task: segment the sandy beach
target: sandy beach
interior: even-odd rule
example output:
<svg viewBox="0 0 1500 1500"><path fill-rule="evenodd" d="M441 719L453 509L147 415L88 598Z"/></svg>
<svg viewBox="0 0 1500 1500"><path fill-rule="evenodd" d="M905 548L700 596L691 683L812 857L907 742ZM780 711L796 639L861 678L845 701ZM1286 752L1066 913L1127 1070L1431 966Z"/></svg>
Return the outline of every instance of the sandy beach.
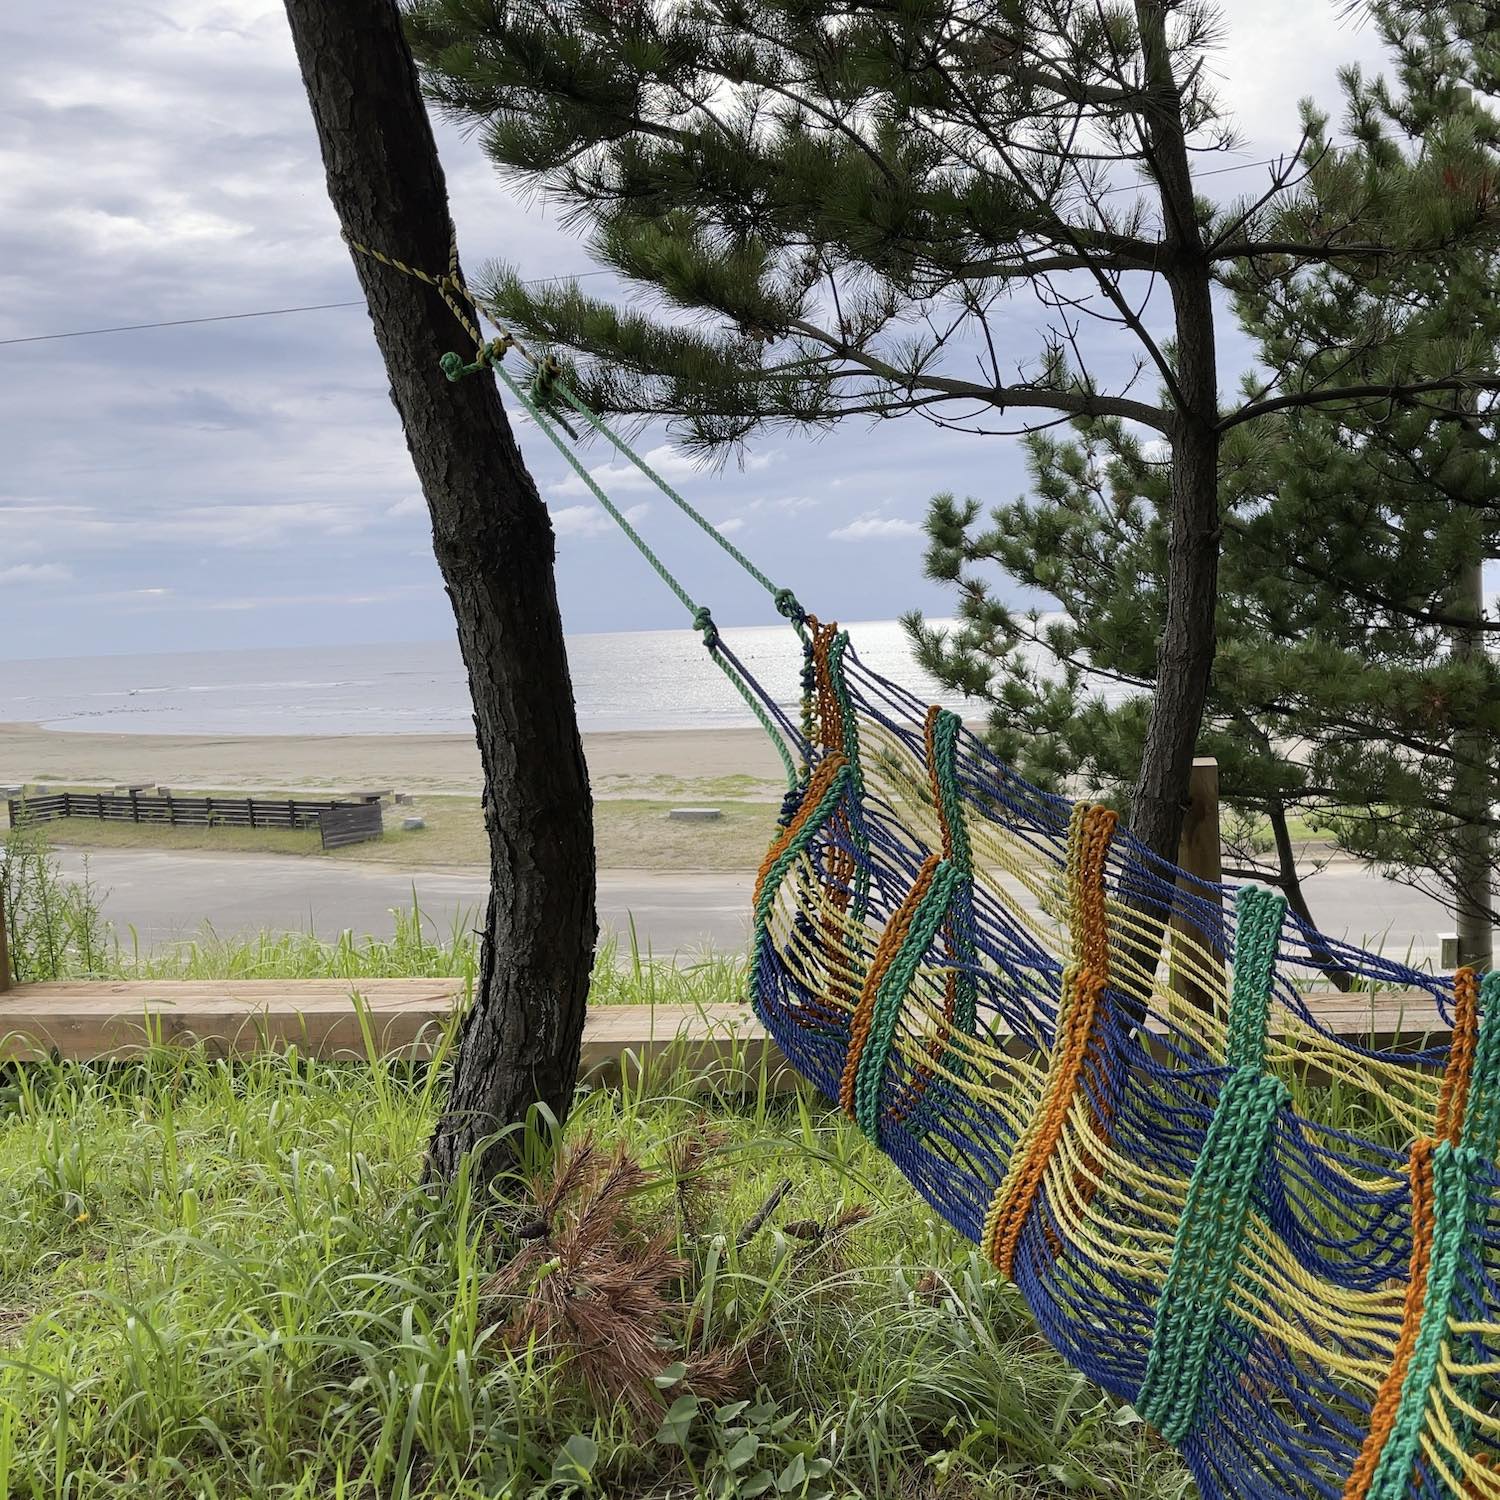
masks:
<svg viewBox="0 0 1500 1500"><path fill-rule="evenodd" d="M186 789L347 791L377 788L411 792L477 794L481 788L478 755L472 738L455 734L230 737L53 731L26 722L0 724L0 785L47 783L94 785L145 783ZM781 788L779 761L759 729L740 729L597 733L583 737L596 796L634 797L703 791L704 795L778 798Z"/></svg>

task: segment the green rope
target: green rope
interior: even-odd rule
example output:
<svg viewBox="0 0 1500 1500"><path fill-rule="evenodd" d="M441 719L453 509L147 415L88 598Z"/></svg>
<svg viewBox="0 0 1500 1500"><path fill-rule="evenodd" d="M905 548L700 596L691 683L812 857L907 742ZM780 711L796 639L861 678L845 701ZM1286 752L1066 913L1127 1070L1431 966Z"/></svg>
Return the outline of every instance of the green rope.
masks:
<svg viewBox="0 0 1500 1500"><path fill-rule="evenodd" d="M767 872L762 882L761 895L754 912L754 923L758 939L764 931L781 884L792 865L837 809L849 787L849 773L846 765L832 777L822 799Z"/></svg>
<svg viewBox="0 0 1500 1500"><path fill-rule="evenodd" d="M460 274L456 234L450 222L450 257L446 275L433 275L354 239L345 230L343 238L353 251L434 288L476 345L476 360L466 363L456 352L445 355L439 363L450 382L487 369L498 369L505 353L514 347L534 370L527 410L541 409L576 441L578 436L556 409L559 396L647 477L773 597L778 612L791 621L805 641L805 613L791 590L778 587L599 417L565 386L561 361L550 351L539 357L504 328L500 313L469 290ZM500 337L486 341L480 330L481 313L503 328ZM521 395L513 381L505 377L513 393ZM547 435L566 453L550 428ZM610 513L618 519L618 512L609 506Z"/></svg>
<svg viewBox="0 0 1500 1500"><path fill-rule="evenodd" d="M1255 1198L1255 1185L1276 1116L1289 1093L1281 1080L1263 1073L1276 955L1287 903L1281 895L1249 885L1238 891L1233 984L1229 1014L1226 1059L1234 1071L1223 1087L1192 1178L1157 1311L1152 1343L1136 1408L1171 1442L1181 1443L1222 1397L1228 1372L1248 1351L1246 1332L1225 1304Z"/></svg>
<svg viewBox="0 0 1500 1500"><path fill-rule="evenodd" d="M1226 1303L1254 1201L1254 1191L1274 1122L1289 1093L1280 1080L1247 1065L1236 1070L1226 1082L1194 1168L1160 1300L1144 1379L1135 1404L1139 1412L1171 1443L1180 1444L1195 1430L1204 1412L1205 1396L1220 1383L1209 1375L1210 1358L1225 1341ZM1243 1340L1231 1337L1227 1342L1243 1347Z"/></svg>
<svg viewBox="0 0 1500 1500"><path fill-rule="evenodd" d="M548 382L548 390L558 395L625 458L650 480L691 520L697 525L771 595L779 613L794 623L800 632L805 614L792 591L778 586L650 465L648 461L585 404L557 376L558 370Z"/></svg>
<svg viewBox="0 0 1500 1500"><path fill-rule="evenodd" d="M485 369L492 368L608 514L693 618L694 627L700 631L711 658L739 693L775 747L782 762L789 790L798 785L798 772L783 737L753 690L718 653L719 634L708 607L697 605L622 512L613 503L559 434L537 400L508 373L498 357L504 353L503 341L497 340L481 348L479 360L466 364L456 353L445 354L439 364L450 382Z"/></svg>
<svg viewBox="0 0 1500 1500"><path fill-rule="evenodd" d="M1500 1152L1500 970L1492 970L1481 977L1479 993L1481 1010L1478 1036L1462 1131L1462 1144L1486 1160L1493 1161Z"/></svg>
<svg viewBox="0 0 1500 1500"><path fill-rule="evenodd" d="M934 772L938 784L942 816L948 829L952 863L967 879L972 880L972 854L963 797L958 778L958 739L963 727L960 717L946 708L937 713L933 736L935 759ZM967 921L954 925L949 934L954 958L959 970L955 977L955 1003L954 1024L963 1035L972 1036L976 1021L977 991L973 971L977 956L969 925Z"/></svg>
<svg viewBox="0 0 1500 1500"><path fill-rule="evenodd" d="M933 736L935 758L934 773L939 789L942 817L948 830L954 864L966 874L972 871L972 859L962 793L958 783L957 748L962 722L958 715L945 708L937 713Z"/></svg>
<svg viewBox="0 0 1500 1500"><path fill-rule="evenodd" d="M1263 887L1245 886L1236 895L1237 914L1233 982L1229 1016L1226 1061L1230 1067L1263 1068L1278 942L1286 908L1286 898Z"/></svg>
<svg viewBox="0 0 1500 1500"><path fill-rule="evenodd" d="M928 890L923 895L897 953L877 987L870 1030L857 1062L855 1089L855 1119L866 1138L879 1145L881 1086L894 1043L897 1025L920 964L931 947L957 891L966 879L961 869L945 860L938 864Z"/></svg>
<svg viewBox="0 0 1500 1500"><path fill-rule="evenodd" d="M1486 1205L1482 1189L1477 1190L1485 1163L1475 1150L1444 1141L1434 1149L1432 1159L1434 1227L1426 1290L1418 1334L1402 1387L1396 1418L1380 1454L1368 1491L1368 1500L1401 1500L1408 1494L1442 1348L1449 1335L1449 1323L1459 1284L1465 1249L1483 1233Z"/></svg>

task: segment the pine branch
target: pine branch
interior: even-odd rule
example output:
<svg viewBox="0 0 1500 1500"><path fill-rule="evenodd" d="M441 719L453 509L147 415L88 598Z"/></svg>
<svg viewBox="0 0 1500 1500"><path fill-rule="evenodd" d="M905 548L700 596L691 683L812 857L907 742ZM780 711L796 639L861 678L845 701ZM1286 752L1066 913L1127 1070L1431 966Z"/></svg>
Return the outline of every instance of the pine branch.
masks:
<svg viewBox="0 0 1500 1500"><path fill-rule="evenodd" d="M1297 573L1329 586L1337 591L1348 594L1376 608L1423 626L1476 629L1482 632L1500 633L1500 619L1476 621L1469 617L1454 616L1442 610L1425 610L1409 606L1393 596L1363 586L1346 573L1336 573L1331 570L1317 567L1294 553L1282 553L1276 559ZM1223 521L1224 528L1248 539L1254 535L1252 529L1232 516L1226 516Z"/></svg>
<svg viewBox="0 0 1500 1500"><path fill-rule="evenodd" d="M1218 422L1218 431L1222 433L1273 412L1297 408L1379 400L1383 400L1396 404L1413 404L1413 397L1437 392L1500 391L1500 374L1463 377L1455 377L1404 383L1399 382L1327 388L1288 393L1251 402Z"/></svg>
<svg viewBox="0 0 1500 1500"><path fill-rule="evenodd" d="M1170 417L1165 409L1126 398L1022 384L987 386L955 378L935 375L920 375L902 370L827 331L801 319L791 319L788 328L822 344L841 357L897 387L921 388L940 394L943 399L972 399L999 408L1048 409L1073 415L1091 417L1114 416L1130 420L1163 432L1169 429Z"/></svg>

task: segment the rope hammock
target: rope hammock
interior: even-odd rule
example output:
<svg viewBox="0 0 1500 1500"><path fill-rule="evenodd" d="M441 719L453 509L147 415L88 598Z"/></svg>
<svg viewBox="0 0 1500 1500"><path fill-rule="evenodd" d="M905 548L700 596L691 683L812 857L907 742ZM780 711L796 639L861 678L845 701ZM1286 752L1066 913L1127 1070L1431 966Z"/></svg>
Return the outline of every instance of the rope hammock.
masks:
<svg viewBox="0 0 1500 1500"><path fill-rule="evenodd" d="M861 666L846 633L803 612L566 387L555 358L530 355L510 336L483 340L456 268L433 278L357 244L354 249L436 286L476 341L476 359L443 358L450 379L492 369L691 613L710 654L745 698L782 756L789 784L779 828L754 885L752 995L756 1012L797 1069L841 1106L932 1206L1018 1286L1046 1338L1081 1372L1137 1409L1184 1457L1206 1500L1385 1500L1500 1496L1500 973L1437 978L1322 936L1265 888L1212 886L1152 855L1103 806L1068 802L1023 782L957 719ZM769 591L802 640L804 698L797 724L760 686L571 451L563 406L606 439ZM1424 991L1453 1035L1450 1046L1388 1051L1342 1039L1320 1020L1306 986L1332 962L1363 984ZM1362 1102L1371 1125L1356 1131L1317 1118L1330 1095ZM1185 999L1164 975L1163 942L1198 996ZM515 347L533 368L527 385L500 362Z"/></svg>

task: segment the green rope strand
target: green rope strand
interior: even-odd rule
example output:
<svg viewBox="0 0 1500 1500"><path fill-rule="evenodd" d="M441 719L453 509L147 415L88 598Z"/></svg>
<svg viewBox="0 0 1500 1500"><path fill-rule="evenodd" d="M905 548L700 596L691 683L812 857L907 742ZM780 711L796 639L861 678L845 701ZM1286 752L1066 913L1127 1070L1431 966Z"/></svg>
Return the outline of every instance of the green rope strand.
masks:
<svg viewBox="0 0 1500 1500"><path fill-rule="evenodd" d="M849 776L847 767L842 767L832 778L822 799L770 868L763 880L761 895L754 912L754 923L758 939L764 930L781 884L792 865L836 810L848 790Z"/></svg>
<svg viewBox="0 0 1500 1500"><path fill-rule="evenodd" d="M881 1086L894 1043L897 1026L907 994L912 987L919 966L930 949L957 891L965 877L958 867L944 860L938 865L930 886L917 908L897 954L877 987L870 1030L857 1062L855 1093L855 1118L862 1132L878 1145Z"/></svg>
<svg viewBox="0 0 1500 1500"><path fill-rule="evenodd" d="M1170 1442L1181 1443L1222 1397L1226 1373L1222 1364L1244 1358L1247 1336L1225 1304L1255 1199L1255 1186L1276 1116L1289 1094L1281 1080L1263 1073L1275 961L1287 903L1281 895L1249 885L1238 892L1233 985L1229 1013L1226 1061L1234 1070L1223 1087L1190 1182L1158 1308L1145 1376L1135 1405ZM1220 1369L1212 1368L1218 1350Z"/></svg>
<svg viewBox="0 0 1500 1500"><path fill-rule="evenodd" d="M1500 1152L1500 970L1490 970L1480 981L1480 1024L1462 1132L1462 1144L1485 1160L1493 1161Z"/></svg>
<svg viewBox="0 0 1500 1500"><path fill-rule="evenodd" d="M1181 1444L1197 1427L1212 1382L1208 1370L1227 1312L1225 1306L1254 1201L1254 1189L1274 1123L1289 1093L1279 1079L1249 1067L1240 1067L1226 1082L1192 1175L1158 1309L1144 1380L1135 1404L1138 1410L1170 1443Z"/></svg>
<svg viewBox="0 0 1500 1500"><path fill-rule="evenodd" d="M501 370L508 386L520 397L520 391L500 367L500 359L514 347L534 370L527 410L541 409L576 441L577 434L556 409L559 396L651 481L773 597L778 612L791 621L803 639L805 613L791 590L778 587L757 567L598 416L562 381L562 365L552 351L539 356L503 327L503 318L494 307L480 299L465 285L460 273L456 234L450 222L450 256L446 275L434 275L356 240L345 231L343 237L353 251L434 288L476 345L476 360L466 363L458 354L446 354L440 364L450 382L485 369ZM482 313L503 330L498 338L485 341L478 322ZM551 429L546 429L554 443L567 454ZM623 526L624 522L611 505L610 514ZM672 582L658 563L657 569L668 583ZM652 555L636 540L647 557Z"/></svg>
<svg viewBox="0 0 1500 1500"><path fill-rule="evenodd" d="M557 394L628 461L644 475L772 596L779 613L794 623L800 634L805 614L792 591L778 586L661 475L620 435L576 396L566 384L554 376L548 386L549 393Z"/></svg>
<svg viewBox="0 0 1500 1500"><path fill-rule="evenodd" d="M1474 1150L1445 1141L1435 1147L1432 1157L1434 1228L1426 1291L1416 1344L1403 1381L1397 1414L1368 1488L1368 1500L1402 1500L1408 1495L1443 1344L1449 1335L1449 1324L1466 1246L1482 1233L1486 1209L1483 1193L1475 1190L1485 1162Z"/></svg>
<svg viewBox="0 0 1500 1500"><path fill-rule="evenodd" d="M707 607L697 605L622 512L613 503L556 430L532 396L509 373L494 355L504 351L486 344L478 361L467 365L456 353L444 355L440 365L450 382L486 368L493 370L624 534L692 616L695 628L699 630L711 657L743 699L774 745L782 762L789 790L798 786L797 770L786 742L755 693L717 652L718 630Z"/></svg>
<svg viewBox="0 0 1500 1500"><path fill-rule="evenodd" d="M961 717L946 709L938 711L934 728L935 775L938 785L942 813L952 850L951 861L968 882L972 882L972 854L963 797L958 778L958 738L962 729ZM976 961L975 945L965 923L950 931L953 954L961 969L955 976L955 1025L964 1035L972 1035L976 1019L977 990L972 969Z"/></svg>
<svg viewBox="0 0 1500 1500"><path fill-rule="evenodd" d="M1236 895L1237 913L1233 983L1229 1015L1226 1061L1231 1068L1247 1067L1263 1069L1276 955L1286 908L1285 897L1259 886L1244 886Z"/></svg>

